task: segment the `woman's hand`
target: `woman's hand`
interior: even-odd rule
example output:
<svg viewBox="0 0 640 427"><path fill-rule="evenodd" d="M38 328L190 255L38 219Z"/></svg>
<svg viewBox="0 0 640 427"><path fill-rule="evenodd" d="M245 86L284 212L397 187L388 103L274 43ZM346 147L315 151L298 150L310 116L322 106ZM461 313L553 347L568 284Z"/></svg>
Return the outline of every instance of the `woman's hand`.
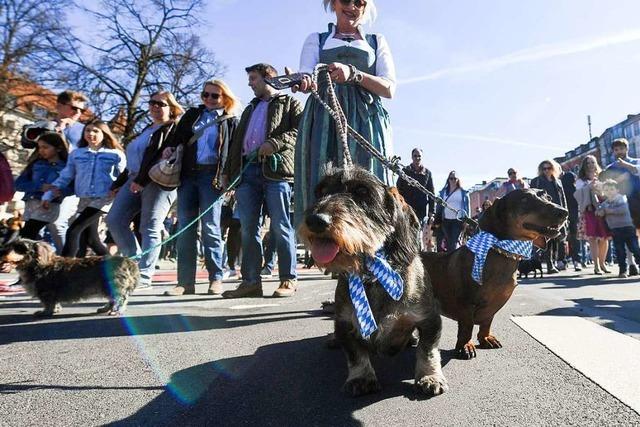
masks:
<svg viewBox="0 0 640 427"><path fill-rule="evenodd" d="M162 157L163 160L169 159L176 149L173 147L168 147L163 150Z"/></svg>
<svg viewBox="0 0 640 427"><path fill-rule="evenodd" d="M312 90L317 91L317 84L313 83L310 75L304 74L302 81L299 85L295 85L291 87L292 94L299 91L306 94L312 91ZM292 74L292 70L288 67L285 67L285 74L288 75Z"/></svg>
<svg viewBox="0 0 640 427"><path fill-rule="evenodd" d="M347 65L335 62L328 65L328 70L330 74L332 81L339 83L344 83L348 80L351 75L351 68Z"/></svg>

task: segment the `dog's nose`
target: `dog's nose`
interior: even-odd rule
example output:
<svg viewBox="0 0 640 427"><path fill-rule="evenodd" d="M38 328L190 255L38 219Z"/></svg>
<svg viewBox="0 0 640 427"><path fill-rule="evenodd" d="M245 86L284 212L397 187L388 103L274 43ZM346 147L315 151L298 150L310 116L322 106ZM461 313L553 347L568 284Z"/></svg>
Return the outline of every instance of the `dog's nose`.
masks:
<svg viewBox="0 0 640 427"><path fill-rule="evenodd" d="M312 232L319 233L324 232L328 227L331 223L331 216L324 214L312 214L306 217L305 222L307 226Z"/></svg>

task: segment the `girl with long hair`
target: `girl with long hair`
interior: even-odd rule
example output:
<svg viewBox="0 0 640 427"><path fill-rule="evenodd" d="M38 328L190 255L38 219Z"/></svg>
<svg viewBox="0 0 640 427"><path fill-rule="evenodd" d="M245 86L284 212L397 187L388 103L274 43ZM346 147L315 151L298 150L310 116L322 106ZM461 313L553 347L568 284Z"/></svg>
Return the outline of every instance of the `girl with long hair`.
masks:
<svg viewBox="0 0 640 427"><path fill-rule="evenodd" d="M60 205L63 195L49 202L41 202L44 194L58 177L66 164L68 156L68 145L63 135L51 132L39 136L36 142L37 148L32 155L23 171L17 178L15 182L16 190L26 193L23 198L25 202L24 216L25 224L20 233L21 237L33 240L38 240L40 236L40 230L57 219L60 209Z"/></svg>
<svg viewBox="0 0 640 427"><path fill-rule="evenodd" d="M61 172L59 177L52 183L52 187L43 198L48 200L59 195L73 182L73 192L79 197L78 214L77 218L71 223L67 232L65 244L61 255L74 257L78 254L80 235L84 230L88 230L87 245L98 255L105 255L109 252L99 237L98 226L100 217L108 211L113 200L110 191L112 184L125 168L126 160L122 147L113 134L106 123L100 120L94 120L84 127L82 140L78 143L78 148L70 153L66 166Z"/></svg>

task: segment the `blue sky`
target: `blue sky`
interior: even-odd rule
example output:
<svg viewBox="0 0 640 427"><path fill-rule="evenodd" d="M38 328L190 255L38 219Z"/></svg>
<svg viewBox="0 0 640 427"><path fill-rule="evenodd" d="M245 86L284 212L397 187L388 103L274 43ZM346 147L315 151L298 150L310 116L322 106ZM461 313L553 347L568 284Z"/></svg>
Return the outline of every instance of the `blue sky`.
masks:
<svg viewBox="0 0 640 427"><path fill-rule="evenodd" d="M636 0L537 0L533 1L489 0L428 1L420 0L377 0L378 19L369 29L385 35L392 49L400 82L395 98L385 103L390 113L394 132L395 151L408 163L411 147L424 148L426 165L434 172L436 187L441 187L448 172L455 168L466 187L504 174L509 167L516 167L526 176L532 176L541 159L558 156L588 140L587 114L591 114L594 136L625 118L627 114L640 112L638 74L640 62L640 27L635 24L640 13L640 3ZM267 2L255 0L210 0L205 19L208 23L201 35L228 67L225 78L245 103L252 98L242 67L260 61L270 62L281 69L285 65L297 67L303 41L310 32L324 30L334 15L324 13L321 0L280 0Z"/></svg>

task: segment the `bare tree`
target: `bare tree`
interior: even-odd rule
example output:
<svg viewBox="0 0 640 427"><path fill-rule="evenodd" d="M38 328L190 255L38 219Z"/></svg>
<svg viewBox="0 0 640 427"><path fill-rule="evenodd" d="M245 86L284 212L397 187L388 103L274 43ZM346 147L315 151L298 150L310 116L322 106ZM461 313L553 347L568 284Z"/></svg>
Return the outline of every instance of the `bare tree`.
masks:
<svg viewBox="0 0 640 427"><path fill-rule="evenodd" d="M23 98L32 98L43 95L37 85L44 85L64 81L63 71L56 66L55 59L61 49L53 49L51 43L56 43L69 37L70 31L66 23L65 12L70 3L65 0L49 0L45 2L38 0L0 0L0 114L20 103ZM68 46L68 43L62 42L60 46Z"/></svg>
<svg viewBox="0 0 640 427"><path fill-rule="evenodd" d="M96 9L84 9L95 21L98 29L96 42L87 42L77 38L80 49L73 49L73 42L61 47L60 59L76 69L74 86L90 95L92 108L99 115L108 116L120 113L124 127L121 131L126 139L130 138L143 122L146 106L142 105L143 97L158 89L171 90L182 103L190 103L200 84L207 79L222 73L223 67L216 60L214 54L203 46L200 39L193 30L198 23L197 15L202 9L202 0L102 0Z"/></svg>

